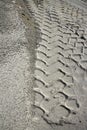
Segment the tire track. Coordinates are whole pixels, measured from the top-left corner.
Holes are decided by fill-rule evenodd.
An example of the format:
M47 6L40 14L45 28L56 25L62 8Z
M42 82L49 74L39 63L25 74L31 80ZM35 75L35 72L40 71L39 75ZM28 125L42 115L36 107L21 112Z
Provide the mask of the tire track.
M44 10L44 14L42 19L38 18L42 20L41 26L42 32L42 40L39 47L38 47L36 51L37 55L37 59L40 59L40 61L38 65L36 63L36 71L38 67L39 68L35 75L37 87L35 90L37 90L36 93L40 93L41 94L43 98L41 102L35 101L38 102L38 109L39 107L43 111L43 115L40 115L49 123L53 123L60 124L65 122L72 123L79 123L81 119L80 120L78 116L77 114L79 110L80 105L79 101L79 97L78 93L80 93L78 88L74 90L75 83L77 87L79 87L75 82L75 76L73 76L74 70L77 69L81 69L82 65L78 65L79 59L80 58L78 58L81 53L83 49L84 48L79 48L75 45L78 43L78 39L83 39L81 40L85 39L78 36L82 36L84 29L79 26L79 22L81 26L83 22L83 13L80 17L79 13L80 15L79 9L75 9L71 6L72 9L68 9L70 5L69 4L67 9L67 3L63 2L65 1L60 2L59 8L60 6L61 8L60 9L56 11L57 3L59 4L57 1L52 3L48 2L48 7L50 8L48 12L47 13L45 8ZM78 117L78 121L77 122L72 119L73 115L75 115ZM73 91L73 95L72 97L70 93L66 93L66 89L71 90L71 94ZM78 21L78 24L73 23L75 19L76 20ZM68 15L70 14L70 17L66 15L66 17L64 16L67 11ZM43 66L43 62L41 60L43 60L45 64ZM60 12L63 15L60 17ZM77 20L81 18L81 21ZM65 21L66 25L63 25ZM61 89L60 87L60 83L62 87ZM67 26L68 24L68 30L67 28L66 24ZM70 24L72 28L69 27ZM65 99L64 102L63 101L62 103L63 99ZM43 29L48 31L42 31L44 30ZM62 17L63 17L62 21L61 18ZM78 55L78 51L79 49L79 53ZM73 14L71 13L74 12ZM53 93L51 92L54 91Z
M38 11L34 11L34 17L36 18L36 22L40 25L41 35L41 40L37 46L36 51L35 75L35 79L36 87L34 87L35 97L35 105L34 103L35 111L35 118L37 117L40 121L40 119L44 119L48 124L57 124L61 125L65 123L73 124L77 124L86 123L86 121L84 118L84 112L85 108L84 108L86 101L87 96L86 95L85 90L87 90L86 85L87 81L86 80L87 73L86 75L87 69L87 43L86 45L87 39L87 28L86 30L87 22L87 13L82 9L73 5L72 5L64 0L44 0L38 7Z

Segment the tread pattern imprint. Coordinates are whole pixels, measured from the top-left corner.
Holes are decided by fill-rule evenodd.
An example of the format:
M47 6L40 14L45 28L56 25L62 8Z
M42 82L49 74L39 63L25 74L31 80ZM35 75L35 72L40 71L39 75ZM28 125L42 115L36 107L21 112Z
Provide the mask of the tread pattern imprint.
M87 87L86 89L87 83L87 13L86 11L67 2L63 0L44 0L38 7L38 12L34 12L38 25L39 24L41 31L41 40L37 46L36 50L35 77L35 82L36 86L33 89L35 93L35 105L34 103L35 111L35 119L39 120L42 119L46 121L49 124L63 125L65 123L73 124L77 124L86 123L85 116L86 112L87 92Z

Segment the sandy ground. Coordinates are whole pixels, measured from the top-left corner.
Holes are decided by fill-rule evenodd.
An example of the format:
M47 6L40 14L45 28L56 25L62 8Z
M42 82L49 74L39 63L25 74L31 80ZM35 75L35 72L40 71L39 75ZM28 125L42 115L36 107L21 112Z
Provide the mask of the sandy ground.
M38 124L34 122L32 123L33 112L32 109L33 109L32 105L34 101L34 98L33 87L35 87L33 76L34 70L35 55L35 51L36 45L40 37L39 35L40 35L35 28L34 24L35 20L28 11L24 5L23 6L22 0L0 0L0 130L54 130L50 126L45 123L47 122L42 121ZM74 127L71 125L66 124L64 127L59 126L54 129L57 130L67 130L68 127L71 130L82 130L80 126L78 129L78 126ZM86 5L83 5L82 8L86 8ZM81 6L82 3L79 3L78 6ZM73 0L68 0L69 1L73 2L71 1ZM77 1L76 4L78 3Z
M32 92L33 82L32 84L33 78L32 80L33 72L33 59L31 55L32 53L33 44L35 39L33 33L34 35L33 30L31 24L29 29L28 30L29 25L28 26L28 27L24 24L21 18L20 16L19 18L18 9L20 13L21 13L22 7L15 3L15 1L7 0L0 0L0 130L25 130L28 125L29 125L29 121L31 118L32 113L30 111L31 107L31 103L33 99L31 90ZM29 36L30 38L31 44L28 40ZM31 37L31 35L33 37L33 41ZM31 23L33 24L32 20ZM27 37L28 35L28 39ZM30 63L31 61L31 65Z

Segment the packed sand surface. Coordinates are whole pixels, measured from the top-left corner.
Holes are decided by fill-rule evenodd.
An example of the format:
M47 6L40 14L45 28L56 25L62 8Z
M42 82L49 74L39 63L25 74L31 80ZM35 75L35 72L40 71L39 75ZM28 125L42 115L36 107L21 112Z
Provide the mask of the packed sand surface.
M0 0L0 130L87 130L87 4L85 0L21 0Z

